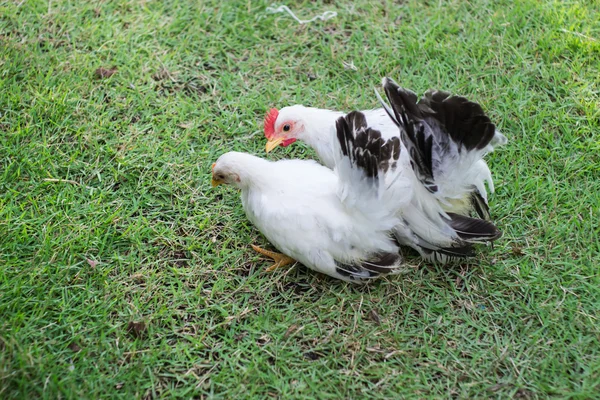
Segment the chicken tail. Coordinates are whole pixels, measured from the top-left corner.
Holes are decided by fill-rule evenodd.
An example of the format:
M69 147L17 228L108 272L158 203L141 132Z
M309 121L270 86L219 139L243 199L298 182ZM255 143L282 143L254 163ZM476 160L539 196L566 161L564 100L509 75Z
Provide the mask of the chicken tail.
M492 190L491 176L486 164L482 159L486 153L507 142L506 137L497 131L495 127L480 105L465 98L441 91L427 91L419 101L416 94L399 86L392 79L384 78L383 85L392 110L386 104L384 107L394 122L399 126L401 139L409 154L413 170L418 181L443 204L449 204L454 200L467 198L478 191L479 201L473 210L485 216L483 208L487 207L487 193L485 187L486 181Z

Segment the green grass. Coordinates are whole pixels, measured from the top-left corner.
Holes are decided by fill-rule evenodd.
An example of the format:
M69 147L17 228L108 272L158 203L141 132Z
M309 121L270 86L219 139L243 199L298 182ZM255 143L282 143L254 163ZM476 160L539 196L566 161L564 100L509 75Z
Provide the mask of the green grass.
M275 397L288 398L458 398L594 398L600 393L600 155L600 6L599 2L478 1L303 1L287 3L303 19L334 9L338 17L301 26L284 14L268 15L264 11L269 2L231 1L85 1L0 1L0 398L198 397L205 398ZM236 192L210 186L210 165L220 154L233 149L264 155L260 121L268 108L296 103L347 110L377 106L371 90L385 74L420 93L429 88L443 88L481 102L511 143L489 157L498 192L491 198L492 214L505 236L470 264L448 268L421 264L413 258L407 273L363 288L345 284L300 268L264 274L267 263L250 250L250 243L269 244L246 220ZM309 157L311 152L300 144L276 151L273 157ZM116 66L118 72L106 79L95 78L94 70ZM344 68L343 62L355 64L357 71Z

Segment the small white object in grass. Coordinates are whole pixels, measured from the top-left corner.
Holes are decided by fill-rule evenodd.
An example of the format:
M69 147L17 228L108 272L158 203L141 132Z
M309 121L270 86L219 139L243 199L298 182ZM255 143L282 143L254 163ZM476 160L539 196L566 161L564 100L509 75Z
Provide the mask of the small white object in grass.
M304 24L312 22L318 19L320 19L324 21L333 18L337 16L337 12L333 11L327 11L320 15L318 15L309 20L302 20L297 17L286 5L282 5L278 6L276 4L272 4L271 6L266 8L267 13L277 13L286 12L292 16L299 24Z
M353 61L349 62L349 63L345 61L342 61L342 63L345 69L348 69L356 71L359 69L354 65Z

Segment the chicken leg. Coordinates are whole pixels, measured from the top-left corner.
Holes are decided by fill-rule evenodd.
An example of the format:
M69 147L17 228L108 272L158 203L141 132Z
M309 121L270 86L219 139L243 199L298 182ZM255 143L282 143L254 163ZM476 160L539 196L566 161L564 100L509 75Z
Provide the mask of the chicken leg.
M265 272L271 272L279 268L291 264L297 261L283 254L270 251L266 250L254 245L252 245L253 250L274 260L276 262L267 268Z

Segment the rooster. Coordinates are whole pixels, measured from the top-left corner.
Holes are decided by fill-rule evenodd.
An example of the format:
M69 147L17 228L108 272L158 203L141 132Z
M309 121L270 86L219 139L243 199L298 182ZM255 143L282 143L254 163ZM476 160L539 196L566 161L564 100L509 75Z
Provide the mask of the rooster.
M474 253L468 245L457 250L453 243L457 235L468 241L489 241L490 238L471 237L463 232L465 225L475 226L478 220L467 217L473 213L486 220L490 219L486 187L486 182L493 193L493 183L490 171L483 158L485 154L508 140L496 129L479 105L460 96L453 96L443 91L428 91L420 101L413 92L399 87L392 79L385 78L382 84L391 103L391 109L380 99L385 108L363 111L367 126L381 132L383 139L400 138L402 151L399 162L401 173L411 184L412 197L409 206L402 209L401 221L396 230L396 235L400 243L416 249L422 256L431 261L446 262L470 256ZM297 140L303 141L313 148L324 165L330 168L335 168L335 121L344 113L295 105L278 110L271 109L264 120L264 132L267 139L266 152L270 151L279 145L286 146Z

